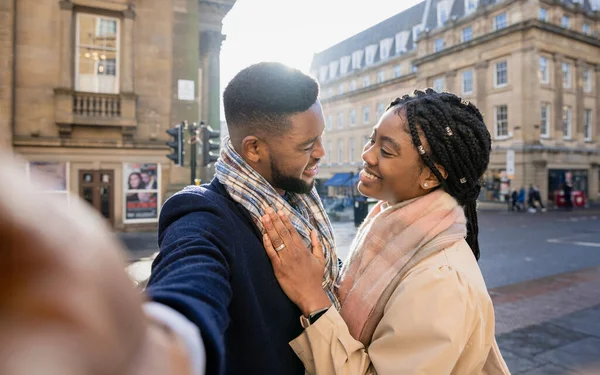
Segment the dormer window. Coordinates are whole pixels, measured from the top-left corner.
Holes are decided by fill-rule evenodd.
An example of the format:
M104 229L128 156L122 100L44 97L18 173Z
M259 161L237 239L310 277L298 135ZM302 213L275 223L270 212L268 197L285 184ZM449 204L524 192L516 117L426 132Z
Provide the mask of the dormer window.
M395 47L396 54L399 55L406 52L406 47L409 35L409 31L403 31L401 32L396 34L395 39L396 44Z
M325 66L321 66L319 69L319 80L320 82L324 82L327 80L328 74L328 67L326 64Z
M366 47L366 65L371 65L373 64L375 60L375 56L377 51L378 46L377 44L373 44Z
M465 13L468 14L469 14L475 11L477 7L478 3L478 1L476 0L464 0L465 2Z
M592 10L596 11L600 11L600 0L591 0L591 4Z
M379 48L380 54L380 60L384 60L388 58L389 58L392 44L393 44L394 39L392 38L387 38L380 41L380 50Z
M329 63L329 79L335 79L338 73L339 61L340 60L336 60Z
M418 39L419 34L423 31L423 26L421 25L417 25L412 28L413 37L413 43L415 43Z
M352 69L360 69L362 65L362 60L364 53L364 51L362 50L358 50L352 53Z
M446 1L439 1L437 5L437 23L438 27L442 27L447 22L448 18L448 2Z
M434 52L439 52L443 50L444 48L444 39L442 38L437 38L434 43Z
M342 75L347 74L349 70L350 64L352 60L351 56L347 55L348 56L343 56L340 60L340 74Z

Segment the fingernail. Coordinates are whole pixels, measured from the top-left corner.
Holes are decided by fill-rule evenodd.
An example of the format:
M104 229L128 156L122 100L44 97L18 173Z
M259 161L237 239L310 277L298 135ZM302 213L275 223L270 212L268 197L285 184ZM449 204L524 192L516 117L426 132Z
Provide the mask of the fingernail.
M278 215L283 217L285 215L285 211L284 210L280 210L279 212L278 210Z
M270 214L274 213L274 210L270 207L269 207L266 209L266 213Z
M263 219L265 222L269 222L270 220L270 216L266 215L264 217L263 215Z
M281 203L277 203L276 206L278 209L278 210L282 210L284 207Z

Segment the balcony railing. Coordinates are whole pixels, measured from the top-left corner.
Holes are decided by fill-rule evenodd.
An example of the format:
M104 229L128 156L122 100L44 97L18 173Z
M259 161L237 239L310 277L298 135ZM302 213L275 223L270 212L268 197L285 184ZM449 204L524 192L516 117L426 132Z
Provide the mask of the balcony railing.
M117 95L109 95L103 94L83 93L77 92L73 94L73 108L72 110L74 115L91 117L112 118L121 117L121 98Z

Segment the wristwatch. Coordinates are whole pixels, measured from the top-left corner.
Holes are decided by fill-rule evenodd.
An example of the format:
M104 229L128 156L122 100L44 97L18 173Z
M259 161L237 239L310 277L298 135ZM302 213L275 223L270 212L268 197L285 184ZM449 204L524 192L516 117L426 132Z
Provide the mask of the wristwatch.
M311 313L306 317L303 315L300 316L300 320L301 326L305 329L316 322L318 319L328 311L329 307L321 309L320 309Z

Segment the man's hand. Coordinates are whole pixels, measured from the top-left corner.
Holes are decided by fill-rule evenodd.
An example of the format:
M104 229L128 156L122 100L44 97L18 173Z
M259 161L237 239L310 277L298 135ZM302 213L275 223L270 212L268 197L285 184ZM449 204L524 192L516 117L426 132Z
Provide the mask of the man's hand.
M35 375L132 374L132 366L140 357L148 337L147 321L141 309L142 297L133 287L125 273L121 247L97 213L75 197L69 207L50 194L44 194L30 185L10 156L0 155L0 301L0 375Z

